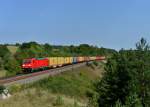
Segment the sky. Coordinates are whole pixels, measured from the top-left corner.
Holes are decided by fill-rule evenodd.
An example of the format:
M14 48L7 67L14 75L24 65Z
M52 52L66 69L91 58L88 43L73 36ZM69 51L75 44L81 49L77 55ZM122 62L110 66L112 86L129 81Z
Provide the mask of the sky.
M0 43L14 43L18 42L20 43L24 42L35 41L41 43L49 43L55 45L73 45L84 44L97 45L95 46L117 49L126 48L124 49L134 48L136 42L140 40L141 36L145 38L150 42L150 0L0 0Z

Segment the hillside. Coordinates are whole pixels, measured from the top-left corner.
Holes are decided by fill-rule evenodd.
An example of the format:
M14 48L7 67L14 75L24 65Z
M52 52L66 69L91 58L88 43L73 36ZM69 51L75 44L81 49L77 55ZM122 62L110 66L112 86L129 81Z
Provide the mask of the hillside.
M18 48L17 46L12 46L11 45L7 46L7 47L13 56L15 54Z
M40 44L36 42L26 42L28 43L16 44L0 44L0 77L3 77L14 76L21 73L22 72L21 67L22 61L27 58L40 58L58 56L95 56L104 56L108 57L111 56L116 53L116 51L112 49L109 49L90 45L86 44L81 44L77 46L72 45L68 46L60 46L52 45L47 43L43 44Z
M20 107L21 104L22 106L23 107L59 107L83 107L87 104L88 100L87 95L88 92L92 92L94 91L93 86L93 81L99 78L101 74L103 71L103 67L100 62L96 67L93 63L92 65L79 68L75 69L72 71L67 71L54 77L50 77L37 82L36 83L24 86L20 86L12 87L11 88L13 95L10 99L4 101L0 101L0 107Z

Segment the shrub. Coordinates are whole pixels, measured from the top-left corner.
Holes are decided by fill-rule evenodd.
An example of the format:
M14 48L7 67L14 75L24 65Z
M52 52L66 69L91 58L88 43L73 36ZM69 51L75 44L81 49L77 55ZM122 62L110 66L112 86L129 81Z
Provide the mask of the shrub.
M21 72L21 68L19 64L16 60L12 58L13 59L11 59L5 64L5 68L8 72L5 74L8 76L16 75L16 74Z
M3 59L6 54L10 54L10 52L7 47L7 46L4 45L0 45L0 58L1 56Z
M5 88L3 85L0 85L0 94L2 94Z
M3 61L1 57L0 58L0 70L3 69Z

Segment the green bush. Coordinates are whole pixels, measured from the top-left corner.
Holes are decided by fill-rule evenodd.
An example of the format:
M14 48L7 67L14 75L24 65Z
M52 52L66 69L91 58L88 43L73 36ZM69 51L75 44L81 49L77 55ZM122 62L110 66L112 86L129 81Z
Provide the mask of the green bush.
M1 57L0 58L0 70L3 69L3 61Z
M0 85L0 94L2 94L5 88L3 85Z
M9 76L15 75L21 72L21 68L18 62L13 58L9 60L5 65L5 69L7 70L6 75Z
M6 45L0 45L0 57L4 58L5 55L9 54L10 56L10 51L8 49Z

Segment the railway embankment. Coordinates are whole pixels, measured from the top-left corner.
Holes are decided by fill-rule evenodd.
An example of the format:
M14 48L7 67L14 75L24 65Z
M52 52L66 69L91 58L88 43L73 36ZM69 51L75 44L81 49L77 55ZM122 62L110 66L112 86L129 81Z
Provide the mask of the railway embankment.
M12 95L12 97L6 100L0 101L0 106L7 107L8 107L11 105L13 107L19 107L21 104L22 106L23 107L39 107L43 106L56 107L60 106L63 107L73 107L77 105L77 107L83 107L87 105L88 103L88 93L94 93L94 90L93 83L96 79L100 77L102 72L103 72L103 68L101 64L98 64L97 66L93 64L91 64L87 66L82 66L77 68L71 69L61 73L55 76L45 78L36 82L24 85L15 85L10 87L10 92Z

